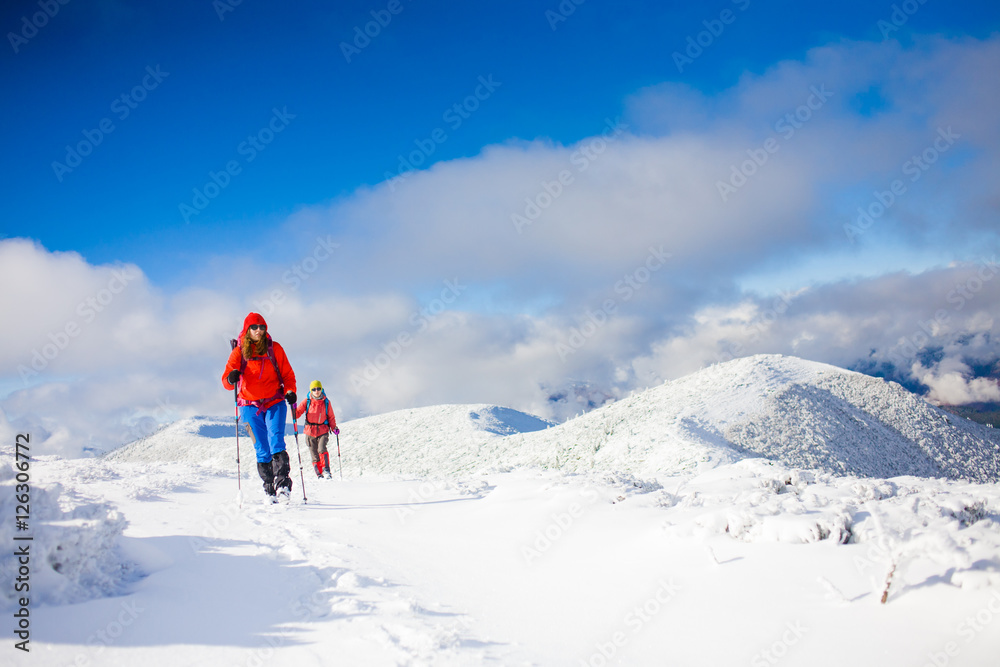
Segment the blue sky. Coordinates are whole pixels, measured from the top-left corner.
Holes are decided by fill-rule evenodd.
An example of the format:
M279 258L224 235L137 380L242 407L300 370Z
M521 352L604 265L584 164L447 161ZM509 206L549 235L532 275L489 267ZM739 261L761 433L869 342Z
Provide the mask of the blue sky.
M370 2L269 4L245 1L228 11L207 1L168 3L103 2L66 4L26 43L4 49L3 85L9 99L3 110L8 152L2 175L10 193L3 231L6 236L30 235L51 250L76 250L92 262L137 261L156 282L178 287L205 256L233 250L257 252L232 232L233 225L264 233L299 207L322 203L383 180L398 169L399 159L439 126L449 134L424 164L475 155L487 145L538 137L569 145L598 131L605 118L621 116L626 97L645 87L673 80L710 95L733 85L747 72L761 72L779 60L801 57L812 46L843 39L880 40L878 21L891 19L892 4L853 2L835 6L810 3L582 3L563 21L552 20L558 2L440 3L400 0L399 13L348 63L340 47L389 3ZM989 3L927 3L891 35L906 42L915 31L985 37L998 27L998 11ZM236 147L267 124L274 108L289 110L295 120L203 211L186 224L177 208L230 160L245 160ZM51 165L107 117L116 127L81 165L58 179ZM491 76L503 86L454 132L442 118L444 112L474 92L479 76ZM727 9L736 17L681 73L673 57ZM149 66L169 74L123 119L124 102L112 103L141 83ZM14 2L5 7L2 24L8 32L23 32L22 18L39 12L38 3Z
M1000 145L995 114L1000 13L993 2L771 3L513 2L504 3L366 2L52 2L8 2L0 12L5 157L0 168L7 207L0 232L8 292L0 310L19 325L0 370L0 406L8 421L58 433L54 420L30 406L45 392L69 396L109 386L140 386L150 376L171 381L111 409L115 423L225 409L214 387L213 349L250 310L270 310L298 349L303 371L338 379L344 410L354 415L444 401L500 402L555 418L731 356L760 352L797 354L846 366L884 365L961 282L974 278L997 250L995 184ZM958 399L993 397L971 370L993 358L997 283L987 282L922 348L934 358L896 357L891 367L912 386ZM30 362L124 266L136 276L93 323L32 374ZM416 337L366 386L358 375L404 333ZM858 234L847 229L898 180L900 194ZM162 338L180 328L189 339L183 362L162 351ZM102 447L113 438L82 416L76 429ZM549 398L570 386L589 396L580 404L556 405ZM774 318L767 314L778 294L790 305ZM935 161L914 169L912 158L927 154ZM596 318L602 322L566 355ZM417 168L399 178L401 159ZM462 287L446 302L448 280ZM645 278L629 293L620 283Z

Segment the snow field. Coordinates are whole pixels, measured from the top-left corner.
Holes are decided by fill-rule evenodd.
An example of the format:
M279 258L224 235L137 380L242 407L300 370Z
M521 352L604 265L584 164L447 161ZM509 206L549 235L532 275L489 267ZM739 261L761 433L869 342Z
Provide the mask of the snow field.
M124 597L98 599L87 605L46 606L35 612L35 641L50 655L49 662L37 663L37 654L24 664L206 664L273 664L276 655L291 651L299 664L328 664L332 655L351 664L411 664L422 656L446 663L450 648L464 640L468 621L460 614L423 608L413 597L379 575L369 576L349 566L353 545L330 541L327 530L343 520L332 517L338 505L263 506L260 489L248 490L242 509L236 501L234 476L228 479L181 464L169 464L160 476L148 465L117 465L123 476L104 466L104 482L95 482L92 469L86 476L119 505L129 505L137 521L126 530L116 548L104 549L143 575ZM75 477L75 461L53 461L51 471L60 477ZM317 534L314 523L289 520L295 514L315 512L324 531ZM325 622L340 626L333 642L320 631ZM319 479L307 491L322 496ZM167 477L174 477L175 488L168 491ZM327 649L301 648L318 642ZM147 478L154 492L143 489ZM474 661L477 652L465 651Z
M62 489L62 497L82 499L81 487L129 517L116 547L89 548L137 575L120 582L114 597L98 587L90 599L46 603L33 607L33 653L17 665L324 665L332 660L361 665L651 665L655 664L922 665L938 653L955 665L987 665L1000 647L1000 486L915 478L863 479L799 470L756 458L705 472L642 482L626 475L576 474L530 468L467 478L306 480L309 505L302 505L297 474L292 506L264 506L258 481L245 471L243 508L237 503L235 477L183 463L132 464L85 460L35 462L39 488ZM879 604L886 572L895 557L897 569L886 605Z
M294 483L291 505L264 505L249 439L240 438L242 495L237 495L234 423L200 416L183 420L99 460L38 459L32 467L40 559L33 560L32 655L13 655L15 665L330 665L680 665L987 665L1000 653L1000 500L997 435L933 408L891 384L821 364L763 355L715 366L556 426L508 408L480 404L431 406L341 423L344 480L317 480L304 462L309 503L303 505L294 439L286 436ZM9 579L12 561L0 556L0 575ZM9 472L0 472L0 486L11 485Z

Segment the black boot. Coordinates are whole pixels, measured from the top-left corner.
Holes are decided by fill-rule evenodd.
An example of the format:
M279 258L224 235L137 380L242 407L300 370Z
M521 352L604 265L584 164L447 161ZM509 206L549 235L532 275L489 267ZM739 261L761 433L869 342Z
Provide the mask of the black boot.
M265 463L258 462L257 465L258 472L263 482L263 487L266 495L270 497L275 496L273 464L273 460Z
M273 473L273 484L275 492L280 493L283 489L290 493L292 486L292 481L289 475L290 467L290 461L286 450L274 454L271 462Z

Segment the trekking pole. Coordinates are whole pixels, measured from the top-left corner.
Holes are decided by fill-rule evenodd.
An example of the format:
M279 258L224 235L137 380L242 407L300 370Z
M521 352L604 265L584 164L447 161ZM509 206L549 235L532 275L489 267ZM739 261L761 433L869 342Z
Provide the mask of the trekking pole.
M341 457L340 451L339 438L339 433L335 433L337 445L338 463L340 470L340 480L343 481L343 477Z
M240 450L239 449L239 412L237 388L234 384L235 424L236 422L236 451L238 487L237 501L240 508L242 508L242 499L243 501L241 486Z
M303 468L299 444L297 426L297 418L295 415L295 405L292 406L293 426L300 471L300 481L302 486L303 498L303 503L307 504L306 492L305 491Z

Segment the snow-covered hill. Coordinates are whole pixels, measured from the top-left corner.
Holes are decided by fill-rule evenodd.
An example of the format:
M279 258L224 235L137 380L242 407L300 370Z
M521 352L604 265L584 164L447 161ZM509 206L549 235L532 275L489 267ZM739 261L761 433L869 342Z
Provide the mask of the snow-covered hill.
M695 472L748 458L761 457L793 466L868 477L912 475L987 482L1000 480L1000 432L957 417L932 406L895 383L824 364L778 355L758 355L713 366L688 376L642 392L559 425L507 408L488 405L444 405L398 411L342 423L342 458L345 475L450 476L529 465L580 473L593 470L625 472L641 478ZM232 466L236 455L233 422L200 417L179 422L151 436L108 454L111 461L198 461L218 467ZM241 444L241 460L253 462L253 450L245 438Z
M424 477L473 473L488 467L503 465L509 440L522 433L535 432L554 426L551 422L508 408L489 405L446 405L398 411L351 421L342 425L342 443L344 449L350 448L350 455L346 461L345 474L391 474Z
M511 462L536 464L577 471L597 468L623 470L642 476L695 471L750 457L762 457L792 466L874 477L905 475L936 476L985 482L1000 480L1000 432L958 417L932 406L897 384L829 365L780 355L760 355L725 362L621 400L547 431L524 436L522 452Z
M494 464L502 456L500 443L510 436L549 428L555 425L538 417L508 408L484 404L444 405L404 410L359 419L340 424L348 455L344 459L344 475L398 474L439 476L470 471ZM143 463L158 462L182 462L197 463L221 470L232 468L236 462L236 438L233 420L199 416L178 421L150 436L112 451L105 458L111 461ZM252 466L256 458L249 438L241 437L239 442L240 460ZM294 437L286 434L286 440L294 465L297 461ZM304 458L309 455L299 422L299 446ZM336 439L331 439L329 445L332 455L336 456ZM290 435L294 430L290 424L287 431Z
M195 416L172 423L148 436L114 450L105 455L108 460L115 461L148 462L183 462L219 468L227 468L236 464L236 440L234 420L203 416ZM242 436L239 444L240 460L251 462L255 461L254 449L251 440Z

